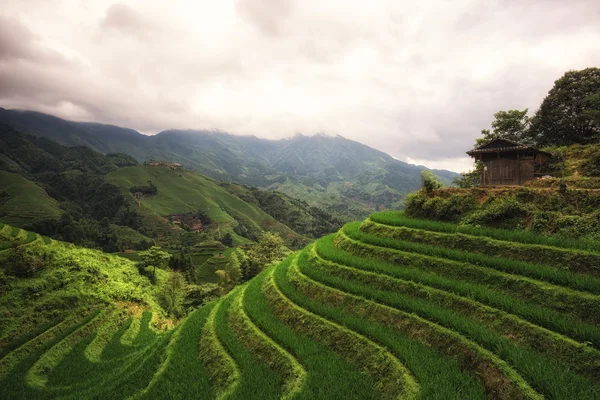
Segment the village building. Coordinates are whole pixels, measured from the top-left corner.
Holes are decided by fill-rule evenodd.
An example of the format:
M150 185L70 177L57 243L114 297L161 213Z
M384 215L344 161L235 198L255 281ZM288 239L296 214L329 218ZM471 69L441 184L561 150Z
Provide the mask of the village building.
M547 161L551 156L549 153L542 151L531 146L504 139L495 139L487 143L467 152L468 155L483 163L483 169L481 173L481 186L516 186L543 175L542 168Z
M163 161L155 160L151 160L147 162L148 165L155 166L164 167L174 169L180 169L182 168L182 164L178 163L174 163Z

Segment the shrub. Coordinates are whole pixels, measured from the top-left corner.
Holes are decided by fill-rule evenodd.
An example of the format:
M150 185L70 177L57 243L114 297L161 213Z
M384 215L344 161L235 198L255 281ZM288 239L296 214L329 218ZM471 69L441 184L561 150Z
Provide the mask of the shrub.
M514 227L521 224L525 217L532 214L533 208L530 204L519 201L515 195L504 197L492 197L485 202L485 206L463 219L463 223L470 225L488 225L504 227Z
M458 221L465 215L474 210L477 206L477 200L475 194L470 192L462 193L455 193L447 197L436 196L432 197L423 192L417 192L407 196L405 200L405 209L406 215L413 217L426 218L449 221Z
M38 272L46 267L47 255L45 251L41 246L33 245L27 246L15 246L10 249L7 257L5 260L5 270L10 275L21 278L29 278L35 276Z
M444 185L435 174L428 170L422 170L421 173L421 178L422 188L427 192L431 192L434 190L442 188Z
M219 285L212 283L205 283L207 284L195 285L187 285L186 290L185 296L183 300L183 305L186 307L198 307L204 305L217 298L220 297L220 289Z
M186 292L185 289L186 284L182 274L178 272L171 271L168 277L165 281L162 288L162 298L164 302L164 308L168 313L176 318L182 317L184 313L183 304Z

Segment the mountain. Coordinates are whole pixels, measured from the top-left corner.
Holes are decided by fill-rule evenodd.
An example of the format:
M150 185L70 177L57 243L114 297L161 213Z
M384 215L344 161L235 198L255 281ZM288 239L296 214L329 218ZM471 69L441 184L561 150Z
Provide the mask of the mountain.
M229 233L237 244L248 244L267 231L279 233L289 246L298 247L309 240L337 230L342 223L325 212L279 192L265 191L230 183L223 183L192 171L172 167L167 164L161 166L141 165L132 157L121 153L102 154L86 146L64 146L51 140L21 133L6 125L0 125L0 221L31 229L56 238L92 247L119 250L137 248L153 241L146 236L174 245L184 231L168 219L173 214L190 214L177 217L178 222L196 223L205 216L204 231L218 239ZM137 203L133 193L148 189L148 181L156 189ZM206 237L197 235L194 243Z
M598 246L589 251L576 242L559 245L540 235L521 235L517 232L474 228L464 231L461 226L407 218L393 211L374 215L366 221L347 224L339 232L324 237L276 265L265 266L260 274L216 299L218 285L187 285L172 272L159 269L153 283L137 265L120 257L50 241L35 234L0 225L0 261L0 382L3 400L63 398L82 399L266 399L597 399L600 391L600 313L600 279ZM172 313L185 305L188 311L177 320Z
M420 188L420 171L426 168L401 162L384 153L357 142L338 136L333 137L320 134L312 136L297 135L289 139L275 140L260 139L254 136L238 136L216 131L167 130L153 136L147 136L133 130L108 125L74 122L35 112L0 109L0 122L16 127L33 134L47 137L67 145L85 145L103 153L122 152L134 156L138 161L161 160L180 163L186 167L221 181L229 181L279 191L347 219L363 217L375 209L401 207L406 194ZM442 170L432 170L447 184L458 174Z

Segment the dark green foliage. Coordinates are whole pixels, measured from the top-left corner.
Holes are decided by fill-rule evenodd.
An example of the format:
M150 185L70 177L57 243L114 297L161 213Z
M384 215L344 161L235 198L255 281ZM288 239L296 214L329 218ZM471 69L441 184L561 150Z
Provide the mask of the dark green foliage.
M401 206L405 194L420 187L419 174L423 167L408 164L395 159L386 154L340 136L317 135L310 137L298 135L293 138L275 141L248 136L238 136L216 131L190 131L168 130L153 136L147 136L131 130L106 125L72 122L37 113L12 110L0 110L0 120L33 133L53 139L65 144L84 144L104 153L124 152L135 157L140 161L156 159L180 163L189 168L221 181L233 181L244 184L282 192L294 198L301 199L327 213L346 220L364 217L377 207L388 208ZM449 171L435 170L442 179L448 185L456 174ZM308 225L306 235L317 231Z
M128 227L134 230L140 229L142 219L126 200L118 187L105 181L103 175L124 165L136 165L135 161L129 156L122 154L103 155L83 146L73 147L66 147L45 138L39 138L21 133L2 124L0 142L0 154L14 161L14 165L19 165L18 171L26 178L35 182L45 190L48 195L57 200L64 211L63 219L34 220L25 227L55 238L91 247L99 247L110 252L134 247L145 248L144 244L121 235L119 230L111 229L111 224Z
M405 212L410 217L458 222L471 225L481 225L511 229L527 229L546 235L559 235L564 237L585 238L592 240L600 236L600 227L597 223L600 206L600 191L580 189L570 190L567 183L567 190L541 190L528 187L496 189L485 188L463 189L443 189L430 194L420 191L407 197Z
M480 184L481 173L484 167L484 163L480 161L475 163L475 168L470 171L462 173L460 176L453 179L452 184L460 188L469 188L478 187Z
M184 307L188 308L193 307L193 308L202 306L220 297L220 289L219 285L212 283L207 283L203 284L188 284L186 287L186 292L183 303Z
M208 215L207 213L201 210L198 210L197 212L192 215L199 220L204 225L208 225L212 224L213 221L212 220Z
M147 185L135 186L132 187L128 190L132 193L142 193L143 195L150 196L158 194L158 191L157 186L152 183L152 181L148 180Z
M49 256L42 246L35 246L14 246L10 249L8 251L7 257L1 260L0 261L2 268L7 274L19 278L30 278L35 276L38 272L46 267L47 259Z
M169 260L171 257L169 253L162 251L160 247L156 246L152 246L146 251L140 252L139 256L141 260L138 264L138 269L142 272L146 270L149 267L153 269L152 277L155 282L156 279L156 270L157 268L161 269L168 265Z
M254 222L250 221L229 209L228 213L236 220L237 224L233 229L236 234L251 240L253 241L257 241L262 233L262 231Z
M186 293L186 284L182 274L178 272L171 271L163 284L161 292L165 311L177 319L181 318L184 314L183 304Z
M229 247L233 247L233 238L231 234L230 233L226 233L223 237L221 241L225 246Z
M590 149L594 151L589 151L583 162L580 165L579 171L582 175L590 177L600 177L600 146Z
M270 264L281 261L289 252L280 236L270 233L266 233L261 235L256 245L246 252L245 256L241 255L239 261L241 266L242 280L247 281L258 274Z
M429 218L437 220L456 221L468 213L476 208L477 202L477 198L475 194L467 195L462 195L458 193L447 196L438 196L434 195L430 196L422 190L416 193L408 195L406 199L406 206L405 210L408 215L420 218Z
M596 97L600 90L600 68L589 68L579 71L569 71L556 81L531 121L531 126L528 134L536 144L542 146L555 145L587 144L597 142L600 138L600 124L593 116L597 106Z
M498 138L504 139L516 142L525 142L529 140L526 134L528 130L530 121L527 115L528 109L521 110L510 110L506 111L502 110L494 114L494 120L492 123L492 130L484 129L481 132L483 137L476 139L475 147L477 147Z
M115 225L110 223L108 219L104 218L100 221L84 217L74 218L69 212L65 212L59 220L51 219L43 220L28 224L23 228L60 240L91 248L100 248L105 251L110 252L123 251L127 249L144 250L148 248L153 244L152 240L145 237L132 230L133 235L127 235L123 234L121 228ZM138 214L129 210L125 209L121 215L127 217L132 224L137 225L140 218Z
M188 282L192 283L196 280L194 278L195 272L194 265L191 257L185 248L176 255L172 255L169 259L168 264L169 268L173 270L180 271L186 278Z
M244 185L230 184L222 184L230 193L234 194L249 203L255 204L272 217L290 227L294 232L314 238L317 238L335 231L341 227L342 221L329 213L317 207L309 205L307 202L293 198L282 193L274 191L262 190Z

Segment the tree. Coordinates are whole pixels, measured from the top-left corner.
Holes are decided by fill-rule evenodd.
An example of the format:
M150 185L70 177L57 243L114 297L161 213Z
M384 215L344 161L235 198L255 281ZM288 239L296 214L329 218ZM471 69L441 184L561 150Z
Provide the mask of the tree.
M421 170L421 178L422 188L427 192L432 192L433 190L442 188L443 184L435 174L428 170Z
M221 289L221 294L225 294L229 292L234 287L241 282L242 274L240 259L239 259L237 250L231 254L229 261L225 266L223 270L217 270L216 273L220 279L219 285Z
M479 161L475 163L475 168L467 172L462 173L459 177L455 177L452 183L460 188L469 188L476 187L480 185L480 179L482 170L484 166L483 162Z
M233 247L233 238L231 234L229 232L225 234L221 240L221 244L222 242L225 246L232 247Z
M596 97L600 91L600 68L589 68L579 71L569 71L556 81L532 119L529 135L534 143L540 146L558 146L576 144L587 144L597 142L600 138L600 122L594 116L598 105Z
M268 232L261 235L256 245L246 252L246 257L241 262L242 277L244 281L248 280L255 276L267 266L272 263L280 261L289 254L289 249L285 246L281 236Z
M492 123L492 130L484 129L481 131L482 137L477 139L475 146L476 147L486 143L494 139L500 138L517 142L525 142L529 139L527 136L530 120L527 115L528 109L522 110L509 110L507 111L501 110L494 114L494 120Z
M600 125L600 91L593 95L588 97L587 100L588 108L583 111L584 115L585 115L591 119L597 124Z
M182 273L171 271L168 277L165 281L162 288L162 295L165 305L165 310L176 318L180 318L184 314L183 303L186 292L186 285Z
M156 246L152 246L149 250L138 253L142 260L138 264L139 268L153 267L153 277L156 281L156 268L162 268L167 265L170 258L171 257L169 253L162 251L160 247Z

